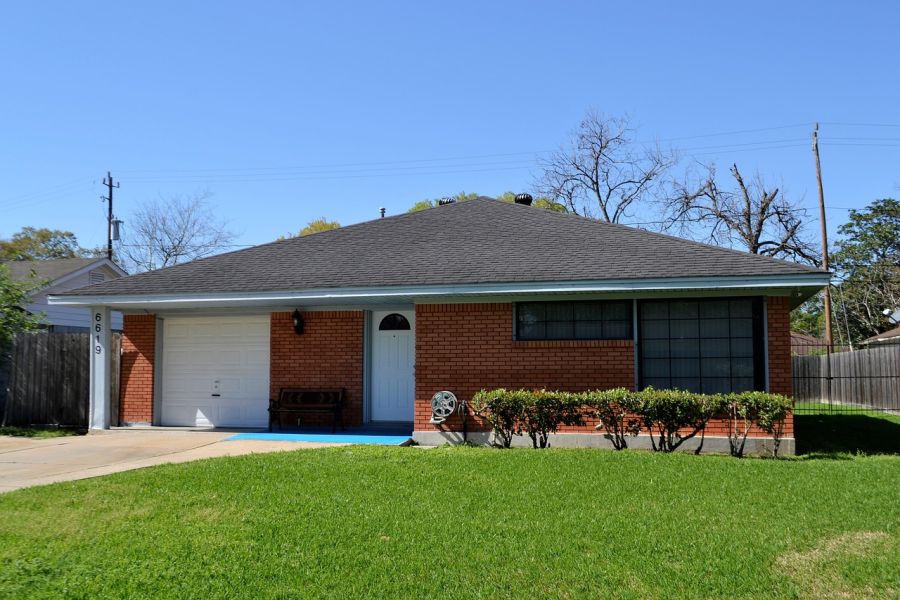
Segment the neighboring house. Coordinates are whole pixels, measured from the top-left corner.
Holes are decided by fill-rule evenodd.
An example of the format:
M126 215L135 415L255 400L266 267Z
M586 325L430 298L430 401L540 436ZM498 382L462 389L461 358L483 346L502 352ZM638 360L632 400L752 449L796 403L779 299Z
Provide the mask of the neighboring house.
M125 312L120 410L122 422L182 426L265 427L268 401L283 387L346 388L345 422L407 422L416 440L426 444L461 440L462 420L457 416L440 425L431 423L431 398L438 390L449 390L465 401L481 388L512 387L563 389L674 387L711 392L762 390L791 394L790 310L826 285L830 276L813 268L627 227L490 199L476 199L258 246L53 296L51 305L89 307L101 325L111 308ZM98 335L92 401L92 427L107 427L103 337ZM605 445L592 424L556 435L555 445ZM710 424L705 448L726 448L724 421ZM469 439L485 441L484 427L470 416L467 423ZM293 312L303 320L302 333L294 332ZM792 420L785 429L788 452L792 447Z
M877 347L889 345L900 345L900 327L895 328L863 340L860 344L864 346L873 347Z
M69 258L64 259L11 261L3 263L9 268L13 280L22 282L33 279L48 284L32 294L32 302L24 307L31 314L43 314L45 323L50 331L68 333L89 331L90 310L86 308L56 305L50 305L47 300L48 296L94 284L101 283L127 276L126 272L113 262L105 258ZM113 316L112 329L122 330L122 314L116 311Z
M801 332L791 331L790 337L791 341L791 350L793 355L802 356L823 354L827 353L827 343L825 339L817 337ZM843 352L848 349L846 346L834 344L832 347L832 352Z

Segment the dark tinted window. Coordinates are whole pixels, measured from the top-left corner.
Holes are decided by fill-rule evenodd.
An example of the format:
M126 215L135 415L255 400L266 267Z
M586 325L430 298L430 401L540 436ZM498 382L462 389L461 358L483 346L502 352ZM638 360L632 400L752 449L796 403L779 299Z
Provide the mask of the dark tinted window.
M516 307L516 340L566 340L589 339L632 339L632 328L631 301L574 301L572 302L538 302L518 303Z
M394 313L386 316L382 319L379 325L379 330L410 330L410 322L401 314Z
M643 301L639 303L639 346L641 387L674 388L697 392L712 393L735 392L764 389L763 324L763 302L757 298L723 298L714 299Z

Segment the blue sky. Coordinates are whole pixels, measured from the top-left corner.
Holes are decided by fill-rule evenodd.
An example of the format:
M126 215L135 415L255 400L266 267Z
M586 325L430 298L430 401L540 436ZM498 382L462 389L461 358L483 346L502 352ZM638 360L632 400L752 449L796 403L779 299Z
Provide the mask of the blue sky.
M897 2L515 2L392 3L206 2L5 2L0 18L0 238L29 225L73 230L85 246L105 243L105 207L99 200L102 176L110 169L120 182L115 210L124 220L141 201L209 189L216 212L239 234L237 244L265 243L322 215L346 224L377 217L379 206L396 215L418 200L465 191L491 195L530 188L539 154L559 146L590 106L612 115L630 114L642 140L658 139L681 149L687 160L717 161L722 171L735 160L743 170L783 182L790 195L815 208L816 189L809 137L813 121L821 121L822 159L831 231L846 218L846 207L860 207L877 198L900 195L900 49L895 42L900 10Z

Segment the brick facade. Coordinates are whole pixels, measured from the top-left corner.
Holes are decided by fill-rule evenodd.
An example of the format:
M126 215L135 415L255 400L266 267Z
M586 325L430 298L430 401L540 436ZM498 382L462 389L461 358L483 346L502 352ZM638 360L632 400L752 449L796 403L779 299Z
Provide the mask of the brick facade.
M416 305L415 431L433 431L442 429L431 424L430 398L437 390L450 389L466 401L481 388L511 387L558 389L573 391L619 387L635 389L634 343L630 340L521 341L513 340L513 304L507 303ZM345 387L348 393L344 417L347 426L363 423L364 337L363 311L304 312L305 330L301 336L294 333L289 311L271 314L270 351L270 393L274 397L282 387ZM125 315L120 396L120 419L122 423L152 423L156 329L155 315ZM788 297L768 297L767 322L770 391L790 395L792 391L790 344L790 306ZM728 429L723 421L710 422L706 435L725 435ZM788 418L783 436L793 438L793 418ZM594 432L593 421L584 426L562 430ZM452 430L459 427L458 420L451 419L442 428ZM471 430L485 427L474 418L469 423ZM323 415L319 423L331 422Z
M416 310L416 358L415 431L431 431L440 429L429 423L431 416L430 399L436 391L448 389L467 401L481 388L513 387L559 389L578 391L597 388L634 387L634 346L631 340L519 341L513 340L513 305L509 303L494 304L417 305ZM449 420L446 427L453 430L459 423ZM471 423L471 427L480 428L479 423Z
M294 332L290 312L280 312L271 314L270 359L270 394L275 398L281 387L316 388L346 388L346 402L344 412L345 425L358 425L363 423L363 387L364 369L363 346L364 319L362 311L339 311L311 312L303 313L305 325L303 335L298 335ZM330 417L326 415L316 416L304 417L304 423L330 424Z
M121 424L148 423L152 422L156 336L156 315L124 315L124 328L122 340L121 372L120 381L120 412L119 419Z
M793 396L791 347L790 336L790 299L786 297L767 297L767 332L769 391L773 393L783 394L789 396ZM784 437L793 437L793 414L785 422Z
M430 398L436 391L448 389L467 401L480 388L540 388L576 391L622 387L635 389L634 342L617 340L551 341L517 341L513 339L513 305L509 303L493 304L417 305L416 310L416 390L414 431L459 430L459 419L451 419L441 426L431 425ZM773 392L791 395L791 366L789 332L789 298L772 296L768 301L768 340L770 388ZM715 420L708 425L706 434L710 436L727 435L727 421ZM584 427L563 427L561 431L594 432L596 423L589 421ZM793 437L793 420L790 416L785 424L784 437ZM484 424L470 418L469 429L483 429ZM753 430L750 436L766 436L765 432Z

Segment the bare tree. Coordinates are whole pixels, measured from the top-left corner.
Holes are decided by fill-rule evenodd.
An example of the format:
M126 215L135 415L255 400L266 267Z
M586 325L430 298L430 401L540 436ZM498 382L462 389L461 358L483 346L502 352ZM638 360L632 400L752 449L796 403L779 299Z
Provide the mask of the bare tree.
M750 253L816 264L818 257L815 247L804 237L803 227L807 212L796 203L787 200L779 188L767 185L758 173L748 185L735 163L730 170L735 186L722 189L717 181L715 164L703 166L706 172L698 180L692 181L689 175L686 181L673 183L674 192L668 200L665 227L719 245L731 246L738 245Z
M124 268L130 272L142 272L175 265L214 254L228 247L235 238L235 234L227 230L227 223L217 218L207 201L212 195L208 190L189 196L175 196L145 203L126 220L124 233L118 247L117 255Z
M569 211L610 222L616 223L631 215L631 211L655 190L664 174L676 161L675 153L663 151L656 145L641 145L632 139L634 132L627 117L608 117L590 110L572 135L570 143L539 162L544 172L535 184L538 191L552 200L566 206Z

